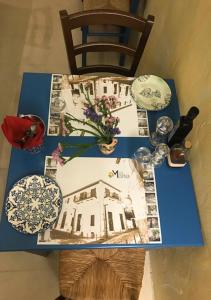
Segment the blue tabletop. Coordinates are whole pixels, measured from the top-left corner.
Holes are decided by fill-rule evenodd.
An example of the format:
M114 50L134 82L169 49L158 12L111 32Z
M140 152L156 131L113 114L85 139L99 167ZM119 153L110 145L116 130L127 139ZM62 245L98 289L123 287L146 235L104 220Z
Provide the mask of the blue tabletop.
M162 235L162 244L130 244L126 245L122 244L114 244L110 245L106 244L66 245L37 245L37 235L31 236L20 233L13 229L8 221L3 208L0 226L0 251L36 250L40 249L45 250L62 249L120 247L131 247L156 248L186 246L203 246L203 241L200 223L189 163L184 168L170 168L167 164L163 164L160 168L155 169L158 202ZM44 146L41 152L37 154L32 154L22 150L12 149L5 194L5 198L15 182L26 175L37 174L43 174L44 170L45 155L50 155L60 141L69 139L73 142L78 142L82 137L59 137L45 136L45 141ZM18 111L19 114L30 114L39 115L44 121L47 127L48 120L49 102L51 82L51 74L31 73L24 73ZM134 152L138 147L143 146L150 147L148 138L133 137L129 138L119 136L117 148L111 157L131 157ZM150 131L154 130L157 118L163 115L167 115L171 117L174 122L179 118L179 109L174 82L173 80L166 80L170 87L172 92L172 100L169 106L165 109L159 112L148 112L149 123ZM88 156L99 157L103 156L96 147L89 150L82 156ZM83 137L83 139L92 140L92 137Z

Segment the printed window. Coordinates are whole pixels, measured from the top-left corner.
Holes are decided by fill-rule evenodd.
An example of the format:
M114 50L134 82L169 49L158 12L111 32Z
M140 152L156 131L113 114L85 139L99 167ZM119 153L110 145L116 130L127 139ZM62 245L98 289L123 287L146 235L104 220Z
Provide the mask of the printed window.
M51 166L51 162L52 162L51 158L48 158L47 161L47 166L50 167Z
M117 94L117 84L114 84L114 94Z
M90 95L93 95L93 85L91 83L90 88Z
M96 188L92 189L91 190L91 197L95 197L96 199Z
M107 92L107 88L108 87L104 86L103 89L104 94L108 93Z
M132 219L133 227L134 228L138 227L136 225L135 219Z
M104 198L111 196L110 195L110 190L107 188L105 188L105 194Z
M87 198L87 192L84 192L80 193L80 200L88 199Z
M126 211L125 209L125 216L127 220L132 220L130 219L135 218L135 215L133 210L128 210Z
M127 85L126 88L125 95L127 96L128 95L129 87Z
M123 217L123 214L120 214L120 220L122 229L124 230L125 228Z
M63 229L65 225L66 218L67 214L67 212L64 212L61 225L61 229Z
M112 212L108 212L108 217L109 229L110 231L114 231L113 220Z
M112 195L112 197L119 200L119 195L117 193L113 192Z
M54 225L54 228L56 228L58 224L59 219L58 217Z
M80 95L80 92L78 88L76 88L71 91L73 96L76 95Z
M71 227L75 226L74 225L74 215L71 220Z
M91 215L90 226L95 226L95 215Z
M80 231L81 227L81 222L82 214L78 214L77 222L76 231Z
M132 210L132 213L134 219L135 217L134 210Z
M84 88L83 84L80 84L80 89L82 93L84 92Z

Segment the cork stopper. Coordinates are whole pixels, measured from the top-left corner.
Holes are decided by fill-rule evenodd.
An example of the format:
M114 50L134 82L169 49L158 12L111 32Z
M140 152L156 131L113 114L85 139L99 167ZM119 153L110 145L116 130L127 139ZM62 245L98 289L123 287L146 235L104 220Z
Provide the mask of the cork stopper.
M184 143L184 147L187 149L191 149L192 145L192 143L188 140L187 139Z

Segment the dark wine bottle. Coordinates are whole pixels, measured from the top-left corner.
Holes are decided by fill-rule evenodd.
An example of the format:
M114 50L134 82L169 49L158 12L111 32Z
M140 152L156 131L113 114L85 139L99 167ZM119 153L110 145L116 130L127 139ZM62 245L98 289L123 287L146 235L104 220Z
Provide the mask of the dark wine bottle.
M182 143L185 138L192 129L193 127L193 121L199 113L199 109L197 107L193 106L194 107L191 107L186 116L181 116L179 120L175 126L173 128L169 136L167 145L171 148L173 145Z

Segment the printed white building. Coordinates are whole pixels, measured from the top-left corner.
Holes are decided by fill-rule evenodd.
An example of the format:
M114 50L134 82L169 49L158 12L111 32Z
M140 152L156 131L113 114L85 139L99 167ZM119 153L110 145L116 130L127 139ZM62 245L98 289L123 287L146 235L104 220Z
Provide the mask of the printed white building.
M120 77L97 77L92 76L83 80L83 78L79 76L70 75L69 77L68 75L68 87L66 84L65 87L71 89L72 93L72 95L82 96L88 86L90 96L94 98L94 97L98 96L100 97L104 95L109 96L114 95L118 98L123 98L125 99L130 98L130 88L131 84L134 79L132 78L126 78L124 79Z
M91 239L97 240L102 239L106 239L112 236L117 235L130 229L136 228L135 215L132 206L132 201L129 196L122 198L120 190L101 180L100 180L64 196L62 210L56 223L50 234L51 239L68 239L72 238Z
M110 77L106 77L102 78L97 76L91 76L87 78L83 78L83 76L69 75L63 75L62 80L62 86L60 91L51 90L51 100L50 113L48 133L50 135L57 135L61 134L59 129L61 125L60 122L60 111L71 113L75 116L80 119L84 119L84 106L83 102L86 102L85 95L88 90L89 96L92 102L97 97L108 96L114 96L118 99L115 105L111 110L113 112L118 111L118 117L119 115L119 110L132 106L132 101L130 89L133 78ZM79 135L81 133L74 132L75 135ZM55 97L58 93L59 96ZM120 113L121 119L122 117Z

